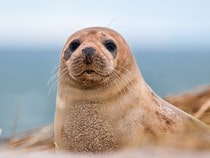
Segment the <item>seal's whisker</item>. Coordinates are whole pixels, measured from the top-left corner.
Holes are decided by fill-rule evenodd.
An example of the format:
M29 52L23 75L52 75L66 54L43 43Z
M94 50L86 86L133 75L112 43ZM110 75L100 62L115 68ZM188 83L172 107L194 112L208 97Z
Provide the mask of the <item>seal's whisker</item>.
M58 78L55 80L54 80L50 87L48 93L48 97L50 95L51 91L56 89L57 81L58 83Z
M56 66L56 67L52 69L51 74L57 73L60 67L61 66Z
M56 84L58 81L57 79L55 82L54 80L54 82L50 88L48 92L48 97L53 89L54 90L55 90Z
M123 69L125 71L127 72L125 73L129 73L127 74L132 75L130 71L124 67L119 65L117 65L116 68Z
M54 82L54 80L58 78L59 74L59 69L62 67L59 66L54 68L53 69L51 72L52 75L50 76L48 82L47 81L47 86L48 86Z
M68 68L67 67L65 68L60 68L60 72L59 71L55 73L57 74L52 75L48 82L48 84L51 84L50 89L49 87L48 95L50 95L51 91L56 89L56 86L58 81L59 73L61 72L65 72Z
M59 78L60 81L63 81L65 79L65 75L68 74L68 68L64 68L62 71L62 73Z
M112 20L111 19L111 23L110 21L106 27L108 28L115 22L120 18L116 18Z
M125 70L128 75L125 75L127 74L120 72L122 71L116 70L116 71L120 73L122 78L124 78L125 81L130 82L131 82L132 79L130 78L128 78L128 76L132 76L131 72L127 69L123 67L118 65L119 68L124 70L124 72ZM132 88L134 91L134 87L133 86L129 87Z
M121 90L122 94L126 93L125 88L124 90L124 86L126 86L124 83L130 82L128 80L124 78L122 73L116 70L115 69L115 73L118 75L120 86L122 87Z
M119 87L121 87L123 88L119 88L119 90L123 96L124 93L126 93L126 89L125 91L124 86L127 86L123 83L128 82L130 81L122 76L124 75L122 72L115 70L116 79L118 80ZM123 87L122 86L123 84Z
M54 82L54 80L58 78L58 72L54 73L56 74L51 75L51 76L48 81L47 83L47 87L48 86Z
M119 94L122 95L122 93L120 88L121 82L120 81L120 77L115 71L113 72L114 78L116 81L116 85L118 89Z
M121 85L125 84L123 83L127 83L131 82L131 79L127 77L128 76L123 73L117 70L115 70L115 73L117 73L120 79L121 80L119 80ZM135 97L134 92L134 90L131 90L130 94L129 92L128 94L133 98ZM132 84L131 85L131 86L127 88L132 89L133 89L134 88ZM126 90L123 88L124 93L126 93ZM128 85L123 85L126 86Z

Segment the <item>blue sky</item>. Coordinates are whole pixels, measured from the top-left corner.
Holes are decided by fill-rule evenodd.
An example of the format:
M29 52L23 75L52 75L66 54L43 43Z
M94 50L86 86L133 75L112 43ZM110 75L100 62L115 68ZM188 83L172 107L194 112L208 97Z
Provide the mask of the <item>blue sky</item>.
M90 26L107 26L121 33L130 44L145 48L162 48L167 47L194 48L206 48L210 49L210 0L129 0L76 0L35 0L31 1L27 0L0 0L0 47L7 47L12 44L17 47L32 46L52 46L61 47L70 34L79 29Z

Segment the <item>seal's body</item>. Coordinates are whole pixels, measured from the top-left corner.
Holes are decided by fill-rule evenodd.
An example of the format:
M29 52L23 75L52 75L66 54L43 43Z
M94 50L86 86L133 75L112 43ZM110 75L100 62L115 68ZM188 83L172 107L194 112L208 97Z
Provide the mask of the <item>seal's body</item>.
M60 66L60 71L57 96L56 100L55 129L55 140L58 150L62 150L84 152L95 152L112 151L124 148L138 146L145 143L170 136L176 135L186 129L186 124L189 126L205 128L203 124L191 116L169 104L158 97L146 84L140 72L125 40L116 32L110 29L98 27L84 29L72 35L65 44L61 57Z

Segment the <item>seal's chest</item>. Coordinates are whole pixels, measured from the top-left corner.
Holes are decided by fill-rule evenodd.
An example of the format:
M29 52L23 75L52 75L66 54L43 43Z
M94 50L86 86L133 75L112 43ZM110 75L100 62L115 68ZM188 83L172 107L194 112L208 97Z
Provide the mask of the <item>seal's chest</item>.
M102 114L98 108L93 104L89 105L86 104L82 106L81 105L73 108L75 109L70 109L70 111L66 117L61 131L62 139L67 150L76 151L82 151L99 152L112 150L116 150L118 147L119 141L116 133L112 127L112 126L111 122L110 122L100 115L102 115Z

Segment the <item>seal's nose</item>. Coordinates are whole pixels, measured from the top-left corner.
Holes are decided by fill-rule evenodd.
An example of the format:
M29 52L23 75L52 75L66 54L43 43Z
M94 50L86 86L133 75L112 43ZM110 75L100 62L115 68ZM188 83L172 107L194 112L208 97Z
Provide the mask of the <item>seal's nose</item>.
M94 48L90 47L85 47L87 48L82 49L82 54L84 58L84 61L87 65L92 63L92 58L96 51Z

